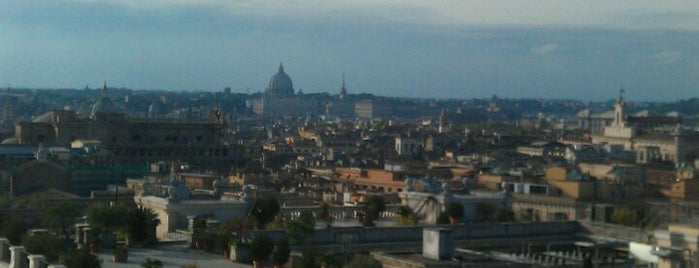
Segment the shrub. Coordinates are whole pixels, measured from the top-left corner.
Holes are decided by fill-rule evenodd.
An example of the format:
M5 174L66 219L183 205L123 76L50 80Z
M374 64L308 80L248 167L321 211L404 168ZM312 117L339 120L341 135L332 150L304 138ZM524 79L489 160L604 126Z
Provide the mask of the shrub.
M264 235L257 235L250 243L250 254L251 258L255 261L263 261L269 258L274 248L274 243L272 239Z

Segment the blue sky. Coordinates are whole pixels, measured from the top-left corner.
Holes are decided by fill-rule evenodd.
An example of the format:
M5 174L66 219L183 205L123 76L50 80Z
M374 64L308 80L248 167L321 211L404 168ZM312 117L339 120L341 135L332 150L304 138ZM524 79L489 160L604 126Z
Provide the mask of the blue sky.
M606 100L615 97L620 87L626 88L628 99L669 101L699 96L699 5L690 1L617 1L519 0L405 1L362 0L350 1L266 0L250 1L128 0L106 1L0 1L0 87L65 88L99 87L105 79L111 86L144 89L219 91L230 86L234 92L261 92L282 61L296 88L308 92L338 92L344 72L350 93L370 93L380 95L409 97L464 98L497 96L517 98L570 98L590 100Z

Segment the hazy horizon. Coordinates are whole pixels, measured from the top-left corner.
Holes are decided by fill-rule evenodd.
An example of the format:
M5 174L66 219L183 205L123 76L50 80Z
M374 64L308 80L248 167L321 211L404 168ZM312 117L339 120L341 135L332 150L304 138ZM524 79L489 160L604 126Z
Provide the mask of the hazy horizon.
M255 93L263 90L282 61L296 88L306 93L325 92L335 94L339 92L344 72L348 91L353 94L366 93L382 96L436 98L486 98L495 94L504 98L540 98L603 101L617 97L619 88L625 88L627 98L636 101L669 101L698 97L699 88L699 9L685 1L617 1L610 3L599 1L463 1L458 3L410 1L296 1L292 2L272 1L129 1L0 1L0 87L66 88L100 87L105 79L111 87L179 91L220 91L229 86L234 93Z

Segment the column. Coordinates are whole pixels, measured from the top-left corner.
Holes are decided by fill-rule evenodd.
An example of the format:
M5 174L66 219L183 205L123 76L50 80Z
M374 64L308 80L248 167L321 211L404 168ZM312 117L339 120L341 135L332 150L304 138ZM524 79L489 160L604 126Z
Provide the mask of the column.
M75 242L78 246L79 249L83 244L87 243L85 233L82 231L86 228L89 227L89 224L81 223L79 224L75 224L76 235L75 238Z
M9 263L10 261L10 253L9 249L10 245L9 240L5 238L0 238L0 262Z
M46 262L46 258L42 255L28 255L27 257L29 261L29 268L44 268L42 262Z
M11 260L9 266L9 268L26 268L21 266L24 260L26 260L27 255L25 247L21 246L13 246L11 247L10 248L11 256Z

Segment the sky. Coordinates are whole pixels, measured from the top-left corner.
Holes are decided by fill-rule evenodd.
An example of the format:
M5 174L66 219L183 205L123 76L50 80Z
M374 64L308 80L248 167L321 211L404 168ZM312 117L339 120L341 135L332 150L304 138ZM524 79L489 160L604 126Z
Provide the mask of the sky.
M550 98L600 101L615 98L623 87L627 99L641 101L669 101L699 97L699 4L695 1L601 0L453 0L449 1L399 0L286 0L282 1L264 0L118 0L108 1L86 0L0 0L0 87L67 88L100 87L105 80L109 86L137 89L220 91L229 86L233 92L252 93L263 91L281 61L297 89L307 93L318 92L339 93L344 73L349 93L367 93L386 96L433 98L481 98L497 95L502 98Z

